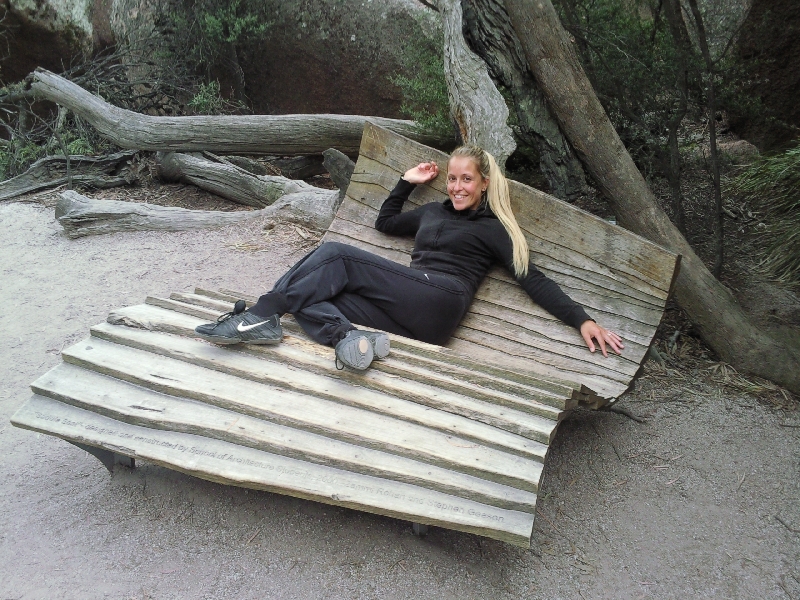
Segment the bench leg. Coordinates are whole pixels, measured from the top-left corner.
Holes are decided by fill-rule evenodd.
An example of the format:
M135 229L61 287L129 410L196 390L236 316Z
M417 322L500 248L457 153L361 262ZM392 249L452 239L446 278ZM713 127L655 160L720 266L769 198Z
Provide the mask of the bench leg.
M102 448L83 444L75 442L69 442L72 444L96 457L112 474L114 466L118 464L131 468L135 468L135 458L124 456Z
M412 523L412 530L415 536L424 537L428 534L428 525L417 523Z

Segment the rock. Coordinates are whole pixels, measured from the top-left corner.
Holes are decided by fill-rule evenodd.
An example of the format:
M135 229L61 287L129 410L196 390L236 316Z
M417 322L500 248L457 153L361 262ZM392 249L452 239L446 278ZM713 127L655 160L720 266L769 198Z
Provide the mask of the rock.
M0 73L4 82L15 82L21 80L37 67L41 66L56 71L61 71L65 65L69 66L70 58L93 48L93 32L92 19L95 3L91 0L39 0L35 2L28 0L0 0L0 13L3 17L4 42L8 47L3 49Z

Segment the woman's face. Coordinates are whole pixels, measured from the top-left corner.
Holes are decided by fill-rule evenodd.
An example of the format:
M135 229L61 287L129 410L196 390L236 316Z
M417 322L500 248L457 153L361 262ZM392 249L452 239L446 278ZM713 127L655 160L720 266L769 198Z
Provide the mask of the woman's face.
M480 203L482 194L486 189L489 182L488 178L483 178L480 174L476 162L470 157L459 156L450 158L448 163L447 186L447 192L456 210L475 209Z

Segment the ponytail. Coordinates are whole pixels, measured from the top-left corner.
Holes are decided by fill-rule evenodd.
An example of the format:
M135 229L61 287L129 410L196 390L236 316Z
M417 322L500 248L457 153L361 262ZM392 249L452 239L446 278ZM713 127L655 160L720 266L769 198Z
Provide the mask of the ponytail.
M503 225L512 241L513 255L513 268L515 274L519 279L527 275L530 258L528 244L511 209L508 181L499 168L493 156L477 146L464 146L457 148L450 157L465 156L473 159L477 163L479 172L484 179L489 178L487 193L489 207Z

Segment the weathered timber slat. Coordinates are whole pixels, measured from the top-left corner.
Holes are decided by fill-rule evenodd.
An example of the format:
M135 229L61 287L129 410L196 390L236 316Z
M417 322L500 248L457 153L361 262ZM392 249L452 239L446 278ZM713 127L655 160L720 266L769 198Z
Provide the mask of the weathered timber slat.
M511 510L533 511L536 499L535 494L403 457L344 442L298 429L288 427L198 402L154 392L122 381L67 364L61 364L34 382L31 387L35 393L123 422L154 429L194 434L298 459L415 485Z
M563 278L572 278L594 283L602 294L609 290L643 299L656 306L662 304L666 296L666 292L647 283L639 278L623 273L616 273L594 260L584 255L540 239L527 236L532 259L536 265L563 285L567 282ZM410 255L414 240L382 235L373 228L377 212L347 197L338 214L332 230L379 245L404 251ZM384 191L384 196L374 202L380 205L386 196ZM503 278L513 281L509 275L504 273Z
M405 397L412 397L419 393L420 388L413 382L382 374L379 367L365 374L336 370L333 363L333 350L307 340L305 335L285 335L283 343L276 346L258 346L249 348L243 352L272 357L276 360L306 371L330 375L359 386L382 390L395 390L395 394ZM201 318L191 317L188 313L154 309L146 306L134 306L114 311L108 316L111 324L122 324L136 328L188 336L192 335L194 326L205 321ZM534 377L529 374L512 372L487 365L479 365L474 370L477 379L485 372L493 377L506 377L512 386L522 386L522 392L530 391L529 398L559 409L564 408L564 398L570 398L575 388L563 384ZM425 345L418 346L411 340L393 336L393 343L410 348L416 353L426 355L436 360L446 357L446 363L442 368L447 369L450 363L470 368L472 361L460 359L450 354L426 350ZM184 306L174 306L175 310L184 311ZM169 306L169 302L161 302L162 305ZM485 379L478 379L487 385Z
M541 462L478 444L465 438L388 416L255 382L130 348L125 348L93 338L63 351L62 356L66 362L167 394L189 398L258 418L411 458L536 492L541 470ZM521 438L517 448L523 447L527 442L532 451L536 445Z
M414 379L422 379L437 388L449 390L500 405L507 406L549 418L557 418L558 409L563 409L563 394L567 392L562 389L560 395L546 389L547 385L536 387L514 383L449 362L422 357L412 352L402 350L398 346L403 344L400 336L391 335L393 349L390 357L374 364L372 369ZM148 297L147 304L208 320L214 319L231 308L228 303L215 309L207 306L223 304L219 301L199 295L173 294L171 300ZM302 331L293 319L283 318L283 329L303 337Z
M462 333L456 330L457 335L452 338L447 347L462 354L487 363L494 361L503 365L506 369L518 371L525 369L536 376L564 378L571 375L583 383L580 392L603 399L616 398L628 389L630 382L626 383L617 381L605 376L600 377L581 373L575 374L555 366L550 362L545 363L532 360L526 353L519 355L507 352L503 344L497 344L496 340L501 338L491 338L473 330L466 330ZM498 359L498 354L502 352L502 359ZM595 398L590 401L595 406ZM572 408L572 403L567 405ZM598 404L602 406L604 402Z
M373 390L368 388L353 390L351 386L337 378L308 373L298 382L297 370L281 362L265 360L261 357L248 354L227 352L221 348L197 341L179 337L164 338L151 332L101 324L92 328L92 336L105 340L247 379L301 392L414 422L480 439L485 443L491 443L496 431L477 426L472 422L484 423L505 431L547 443L554 428L553 419L557 419L558 411L549 407L542 407L547 412L549 419L439 389L426 384L414 393L413 385L406 387L401 397L388 396L394 389ZM419 404L437 408L444 413L469 417L465 420L450 416L437 423ZM486 430L482 440L480 430Z
M529 547L534 515L526 512L506 510L406 484L332 468L198 436L170 431L160 431L124 423L46 398L34 396L11 418L14 425L85 444L114 449L121 454L146 460L184 473L220 483L264 490L401 519L458 530L494 538L524 547Z
M530 374L526 369L512 370L479 362L455 352L448 348L398 336L394 336L393 344L429 358L446 360L448 364L457 364L481 373L492 374L497 377L536 388L542 387L558 395L566 394L567 396L575 390L581 389L581 385L555 377L542 378ZM234 302L238 299L244 299L251 303L256 301L256 297L229 290L221 290L217 292L209 292L198 288L195 293L207 295L217 298L226 299L230 302Z

